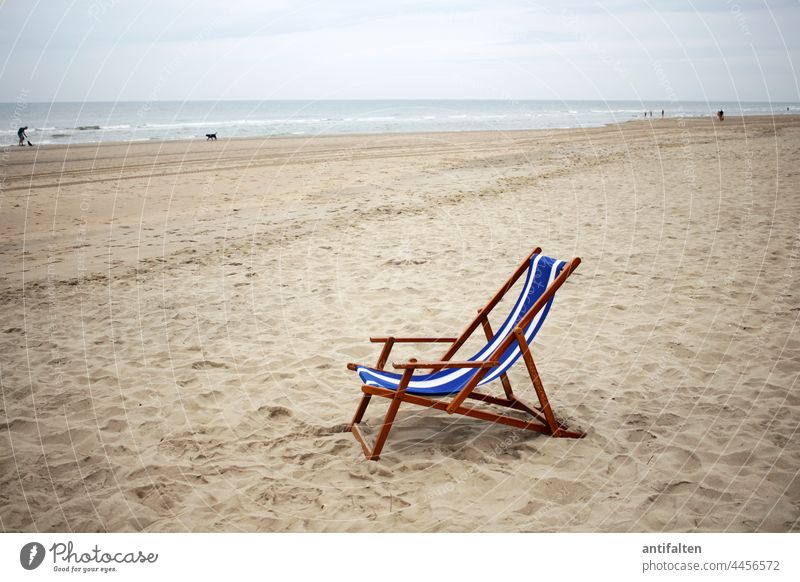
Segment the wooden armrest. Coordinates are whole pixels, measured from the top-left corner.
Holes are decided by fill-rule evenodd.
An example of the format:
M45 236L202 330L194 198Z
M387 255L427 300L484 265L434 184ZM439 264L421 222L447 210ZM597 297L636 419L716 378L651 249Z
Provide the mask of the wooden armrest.
M348 363L347 365L347 369L349 370L356 371L358 367L374 368L374 366L369 365L365 364L355 363Z
M392 339L396 343L452 343L457 340L457 338L451 337L400 337L387 336L389 337L370 337L370 342L375 343L384 343Z
M499 361L465 361L459 362L449 361L427 362L417 362L413 361L409 362L393 363L393 367L397 369L438 368L442 369L447 368L489 368L499 365Z

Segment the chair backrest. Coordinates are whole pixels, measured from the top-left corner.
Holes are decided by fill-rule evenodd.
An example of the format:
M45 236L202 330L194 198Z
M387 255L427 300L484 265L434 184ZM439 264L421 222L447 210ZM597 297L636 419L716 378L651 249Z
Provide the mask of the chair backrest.
M563 261L535 253L531 258L522 290L507 318L487 344L468 360L470 361L489 359L506 340L523 318L553 283L567 263ZM477 373L476 369L461 368L440 370L419 380L412 379L408 387L415 389L445 390L449 387L455 389ZM513 366L521 354L518 343L514 341L498 357L499 365L490 369L477 385L483 385L496 379ZM527 342L531 342L541 327L553 302L553 295L526 326L524 332Z
M538 254L531 258L530 264L523 287L515 304L505 321L485 347L469 360L484 360L492 356L528 312L545 292L564 268L567 262ZM513 366L522 353L517 342L513 342L498 358L500 363L497 367L490 369L477 385L483 385L496 379ZM537 334L548 314L554 298L553 295L524 329L525 338L529 344Z

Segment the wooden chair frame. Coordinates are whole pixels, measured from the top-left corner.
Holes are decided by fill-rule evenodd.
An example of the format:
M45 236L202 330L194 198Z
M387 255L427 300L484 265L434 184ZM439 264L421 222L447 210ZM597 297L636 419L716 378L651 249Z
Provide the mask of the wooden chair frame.
M478 310L478 315L458 337L370 337L371 342L384 344L374 369L383 370L395 343L450 343L449 347L439 362L419 362L414 359L404 363L393 363L393 368L404 371L396 390L366 385L362 386L363 395L349 428L362 447L368 460L378 460L393 424L401 402L405 402L470 417L564 438L583 438L586 433L570 430L555 418L523 331L582 261L576 257L570 261L487 360L481 361L451 361L451 359L480 325L489 341L494 335L487 316L528 269L531 259L542 250L537 247L520 265L484 307ZM536 407L526 404L514 394L507 374L500 375L505 397L498 397L474 391L476 386L490 369L498 365L498 360L514 341L518 343L540 406ZM414 372L419 369L441 370L447 368L480 368L470 380L449 402L444 399L408 394L406 390ZM373 445L369 445L359 427L373 395L388 398L391 402ZM528 421L462 405L467 398L524 412L536 419ZM348 363L347 368L355 371L361 364Z

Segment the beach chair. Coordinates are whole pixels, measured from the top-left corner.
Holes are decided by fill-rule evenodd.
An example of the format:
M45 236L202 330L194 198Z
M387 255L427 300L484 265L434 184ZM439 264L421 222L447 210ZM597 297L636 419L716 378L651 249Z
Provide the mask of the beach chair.
M555 418L530 351L530 344L540 329L550 309L556 292L580 263L579 257L567 262L543 256L537 247L521 264L458 337L371 337L370 342L384 344L375 366L350 363L348 369L356 371L362 382L362 397L349 428L370 460L377 460L384 446L401 403L413 404L545 434L555 437L582 438L585 433L570 430ZM440 361L422 362L414 360L392 364L397 373L384 369L395 343L432 343L450 344ZM527 405L513 393L507 372L521 356L524 361L539 403L539 407ZM385 397L391 402L372 446L368 444L359 426L373 396ZM525 278L521 292L511 311L496 333L492 329L488 318L492 310L524 274ZM473 356L464 362L451 359L480 326L488 343ZM517 410L525 419L497 414L487 410L463 405L467 398ZM475 389L499 379L504 392L504 397L489 395ZM430 370L420 375L419 370Z

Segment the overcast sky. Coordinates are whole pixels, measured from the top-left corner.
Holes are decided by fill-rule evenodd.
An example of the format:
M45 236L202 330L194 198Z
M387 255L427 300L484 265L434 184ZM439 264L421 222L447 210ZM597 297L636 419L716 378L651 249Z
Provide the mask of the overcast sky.
M160 0L131 2L115 0L70 1L0 0L0 101L173 100L210 99L396 99L418 98L509 99L800 100L800 1L784 0L774 2L710 0L659 2L614 0L546 2L499 0L481 2L448 0L390 1L202 1Z

